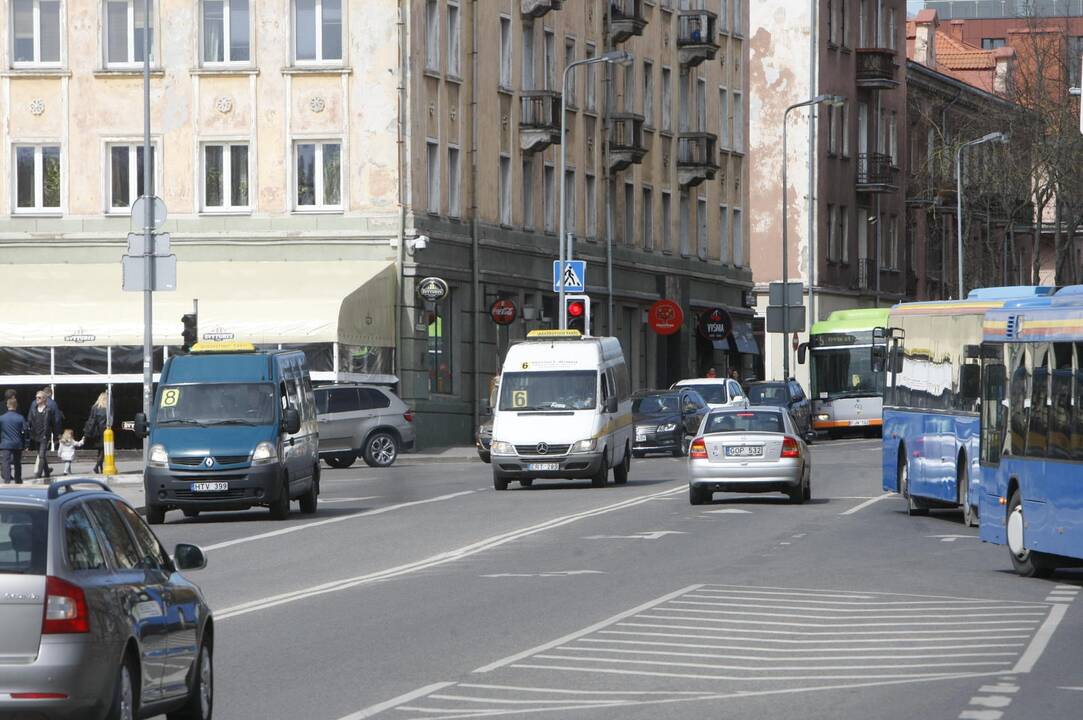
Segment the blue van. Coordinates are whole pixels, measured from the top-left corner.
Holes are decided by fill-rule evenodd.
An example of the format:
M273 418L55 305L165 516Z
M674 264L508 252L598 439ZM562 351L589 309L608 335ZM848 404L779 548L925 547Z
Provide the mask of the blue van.
M144 478L146 518L151 525L162 524L167 510L178 509L191 518L203 511L244 509L256 506L268 506L274 519L285 519L289 514L291 500L299 500L301 513L315 513L319 489L318 433L314 397L304 354L299 351L256 351L252 345L241 343L197 343L190 354L171 357L162 370L150 418L138 414L135 425L136 434L150 439Z

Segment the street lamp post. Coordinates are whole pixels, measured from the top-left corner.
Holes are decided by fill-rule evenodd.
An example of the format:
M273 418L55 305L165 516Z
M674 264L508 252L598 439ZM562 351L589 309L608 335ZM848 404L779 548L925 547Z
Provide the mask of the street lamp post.
M834 106L840 106L846 101L843 97L835 95L819 95L811 99L791 105L784 110L783 123L782 164L782 272L783 294L782 302L783 312L783 322L788 324L788 260L789 256L788 247L788 205L787 201L788 189L787 162L788 158L787 129L787 122L788 114L793 110L804 107L827 103ZM784 373L783 380L788 380L790 376L790 335L787 331L784 335L783 357Z
M963 150L968 147L975 146L988 142L996 142L1005 143L1009 140L1007 134L998 131L990 133L980 138L963 143L957 148L955 156L955 170L957 186L957 226L958 286L959 292L958 299L962 299L965 295L964 278L963 235L963 199L961 158Z
M565 67L562 78L561 91L560 145L561 145L559 212L559 262L558 281L559 293L558 312L560 329L567 329L567 319L565 315L564 304L565 293L564 272L565 260L571 260L571 243L566 244L565 196L566 190L565 180L566 150L565 146L567 82L571 71L578 66L602 63L629 63L633 58L632 54L618 49L593 58L588 58L570 63Z

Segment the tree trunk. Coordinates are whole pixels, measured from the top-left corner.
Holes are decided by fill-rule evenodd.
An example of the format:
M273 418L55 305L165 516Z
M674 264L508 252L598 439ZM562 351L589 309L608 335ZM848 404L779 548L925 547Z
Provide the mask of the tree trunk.
M1054 268L1054 283L1059 286L1069 284L1069 280L1067 277L1066 256L1064 244L1064 236L1062 224L1062 204L1059 197L1055 205L1055 209L1054 220L1055 224L1054 231L1054 247L1055 251Z

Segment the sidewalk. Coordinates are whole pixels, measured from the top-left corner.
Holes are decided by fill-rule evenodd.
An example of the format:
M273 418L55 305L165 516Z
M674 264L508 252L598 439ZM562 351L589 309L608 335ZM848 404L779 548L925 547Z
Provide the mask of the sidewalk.
M95 479L106 483L116 493L127 500L136 508L142 510L145 504L144 497L141 458L134 454L132 459L120 460L116 462L118 474L110 477L93 473L94 458L85 459L77 458L72 464L71 475L63 475L63 463L51 457L50 462L52 473L49 480L56 481L68 479L83 478ZM34 479L34 462L24 462L22 468L23 483L31 485L47 485L47 479ZM24 452L24 461L28 457Z

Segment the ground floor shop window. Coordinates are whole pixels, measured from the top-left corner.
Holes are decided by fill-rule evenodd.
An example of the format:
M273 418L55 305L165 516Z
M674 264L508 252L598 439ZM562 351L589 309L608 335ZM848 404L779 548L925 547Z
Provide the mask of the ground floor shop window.
M340 343L338 357L338 372L347 373L379 375L389 375L393 373L394 361L394 348L390 347L370 346L354 346Z
M450 394L454 393L453 380L453 372L452 315L449 302L429 312L427 334L427 355L429 375L429 394Z

